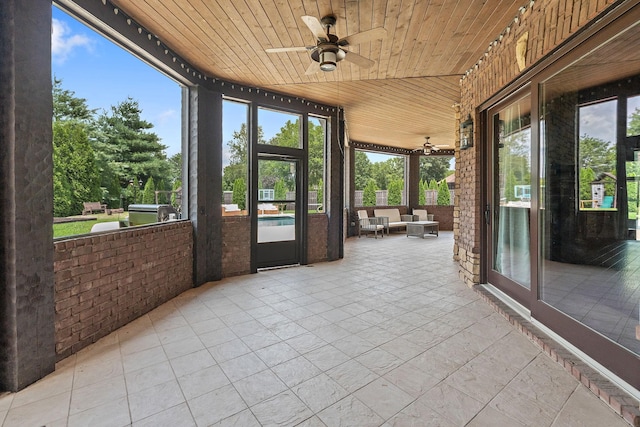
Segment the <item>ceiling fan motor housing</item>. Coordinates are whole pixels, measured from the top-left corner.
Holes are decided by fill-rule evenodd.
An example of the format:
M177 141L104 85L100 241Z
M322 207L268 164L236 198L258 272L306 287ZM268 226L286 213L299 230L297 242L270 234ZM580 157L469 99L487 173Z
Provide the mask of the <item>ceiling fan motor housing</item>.
M315 50L311 55L312 59L320 63L320 69L327 72L334 71L338 62L344 59L346 55L344 51L340 49L337 43L338 41L338 37L332 34L327 34L329 40L319 42Z

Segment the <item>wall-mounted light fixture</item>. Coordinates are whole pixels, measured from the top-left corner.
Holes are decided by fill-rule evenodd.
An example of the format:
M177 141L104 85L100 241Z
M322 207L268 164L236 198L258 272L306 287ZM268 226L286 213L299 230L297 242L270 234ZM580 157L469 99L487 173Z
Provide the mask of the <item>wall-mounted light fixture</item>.
M460 149L463 150L473 147L473 121L469 113L467 120L460 123Z

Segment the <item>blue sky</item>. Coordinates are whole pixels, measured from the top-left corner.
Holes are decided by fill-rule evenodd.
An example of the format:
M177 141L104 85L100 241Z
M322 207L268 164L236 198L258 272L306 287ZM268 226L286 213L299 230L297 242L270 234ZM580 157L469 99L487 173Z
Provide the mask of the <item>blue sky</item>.
M90 109L107 110L131 97L137 101L142 111L142 118L154 125L153 131L161 138L161 143L168 146L166 153L169 157L181 150L181 88L177 83L53 6L52 57L52 75L62 80L62 88L75 92L76 97L85 98Z

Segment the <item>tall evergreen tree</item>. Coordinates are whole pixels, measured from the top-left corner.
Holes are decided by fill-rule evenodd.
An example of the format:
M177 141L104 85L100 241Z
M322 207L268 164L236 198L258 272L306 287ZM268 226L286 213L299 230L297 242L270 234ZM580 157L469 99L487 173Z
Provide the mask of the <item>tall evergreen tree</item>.
M399 206L402 202L402 192L404 185L403 180L399 179L395 179L389 184L388 195L388 206Z
M425 191L427 188L426 183L424 180L420 180L419 185L419 205L423 207L426 203L426 196Z
M246 186L245 181L241 178L237 178L233 186L232 202L238 205L239 209L244 210L246 207Z
M54 216L66 216L81 213L83 208L82 203L90 201L103 201L98 172L93 151L89 142L93 123L93 111L88 108L85 99L76 97L74 92L62 88L62 80L54 79L52 91L53 103L53 121L52 125L53 145L53 160Z
M437 204L440 206L446 206L450 205L450 192L447 184L445 179L443 179L442 181L441 179L438 189L438 195Z
M142 203L147 204L154 204L155 202L155 184L152 176L147 181L144 186L144 189L142 193Z
M53 104L53 121L64 121L71 120L81 122L88 125L92 124L96 110L89 109L85 98L80 98L76 96L74 91L67 90L62 88L62 80L54 77L52 88Z
M377 204L376 191L377 189L375 180L370 179L363 191L363 206L374 206Z
M128 183L130 179L146 181L150 176L158 180L168 175L169 167L164 151L167 147L161 144L158 136L149 130L154 126L140 117L142 112L137 102L130 97L116 106L112 106L109 114L103 112L98 119L98 133L94 147L102 164L102 171L110 170L118 176L123 187ZM107 177L103 176L103 182Z

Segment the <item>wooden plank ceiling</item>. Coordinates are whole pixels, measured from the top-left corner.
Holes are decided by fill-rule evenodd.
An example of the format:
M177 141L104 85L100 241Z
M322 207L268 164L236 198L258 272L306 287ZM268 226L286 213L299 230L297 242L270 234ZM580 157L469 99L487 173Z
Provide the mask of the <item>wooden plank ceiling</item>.
M273 0L112 0L113 4L153 33L173 50L203 72L213 77L277 91L319 102L344 107L350 140L406 148L420 148L426 135L433 144L453 148L456 126L453 105L460 100L459 78L480 59L490 44L513 19L525 0ZM300 17L307 15L321 18L331 13L338 19L331 33L342 37L379 27L386 29L386 38L349 46L344 49L375 61L371 68L365 69L346 61L339 62L335 71L304 74L312 60L308 51L268 53L264 49L272 48L316 45L316 38Z

